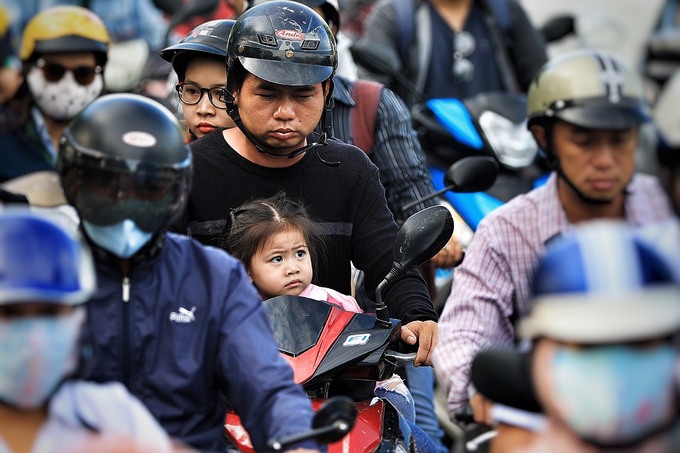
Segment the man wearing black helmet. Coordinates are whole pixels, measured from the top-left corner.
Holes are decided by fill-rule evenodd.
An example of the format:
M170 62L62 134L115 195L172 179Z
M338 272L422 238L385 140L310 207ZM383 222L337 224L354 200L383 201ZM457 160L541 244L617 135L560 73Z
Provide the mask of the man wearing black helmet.
M554 169L545 186L514 199L485 218L481 223L454 280L451 294L444 309L440 326L441 341L434 353L435 370L448 392L448 410L451 418L470 400L477 421L488 422L488 405L469 383L470 364L476 352L493 346L511 346L515 338L514 321L528 314L531 279L535 266L549 241L573 229L576 224L599 218L623 219L636 226L648 225L669 218L671 209L658 181L650 176L635 173L635 155L639 125L649 119L640 83L635 74L618 58L605 52L586 50L566 54L546 64L537 75L529 88L528 99L529 128Z
M350 293L350 261L366 273L366 290L370 297L391 266L393 240L397 228L387 205L377 169L359 148L328 138L332 100L332 79L337 63L335 41L325 21L311 9L296 2L273 1L249 9L237 21L229 38L226 100L227 110L238 127L204 137L191 145L195 160L196 181L186 210L176 227L209 244L219 237L229 210L253 198L270 196L284 189L289 196L304 200L312 216L322 223L328 236L330 252L319 271L319 283L344 293ZM429 364L431 349L436 341L436 316L422 279L415 270L399 280L385 298L392 316L403 320L402 339L411 344L420 343L415 365ZM320 122L323 128L320 135L311 133Z
M261 301L239 261L218 249L206 247L185 236L165 232L184 207L192 178L192 157L184 139L178 120L163 106L143 96L118 94L101 97L85 108L68 126L61 139L58 167L65 196L78 212L84 234L92 246L99 286L88 306L87 344L91 353L85 356L82 377L99 382L120 381L145 404L169 434L198 450L224 451L225 398L241 417L257 451L265 451L268 442L311 429L313 410L301 387L294 383L292 370L278 352Z

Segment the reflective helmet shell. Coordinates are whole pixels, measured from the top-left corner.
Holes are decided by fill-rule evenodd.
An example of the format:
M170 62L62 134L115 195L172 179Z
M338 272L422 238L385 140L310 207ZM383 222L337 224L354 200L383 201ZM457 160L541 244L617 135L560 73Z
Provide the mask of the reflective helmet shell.
M318 84L332 77L337 67L337 52L335 40L330 29L324 19L307 6L291 1L272 1L255 6L244 13L237 21L230 35L227 49L228 57L228 84L233 81L232 73L237 61L250 73L262 79L272 83L289 86L304 86Z
M84 108L65 130L62 136L57 167L66 198L77 210L82 220L102 227L132 219L142 230L151 233L160 233L166 230L181 212L187 200L191 182L192 160L179 123L175 116L161 104L146 97L134 94L113 94L100 97Z
M55 222L26 209L13 208L0 213L0 305L14 304L25 302L41 302L68 305L80 304L87 301L95 289L95 271L89 249L77 236Z
M172 63L173 68L177 74L183 73L189 58L201 56L214 57L223 59L226 65L227 49L227 41L235 20L214 20L201 24L195 28L177 44L168 47L160 51L160 56L165 60Z
M23 33L19 55L22 60L27 61L35 54L65 52L96 52L99 64L105 64L110 39L104 23L97 15L85 8L77 6L56 6L42 11L35 15L27 24Z
M337 0L292 0L305 5L311 8L321 8L326 18L330 25L334 25L340 30L340 9ZM255 6L273 0L251 0L249 3L249 7Z
M680 331L680 287L673 282L673 274L670 265L654 247L636 235L631 227L621 222L597 221L578 227L573 234L566 236L550 245L537 267L533 282L533 310L520 327L521 334L528 337L544 336L560 340L581 343L610 343L660 338Z
M569 52L546 63L536 76L530 86L527 100L529 125L547 118L557 118L579 126L589 128L619 130L637 126L649 120L648 106L644 100L642 85L636 74L619 58L606 52L588 49Z

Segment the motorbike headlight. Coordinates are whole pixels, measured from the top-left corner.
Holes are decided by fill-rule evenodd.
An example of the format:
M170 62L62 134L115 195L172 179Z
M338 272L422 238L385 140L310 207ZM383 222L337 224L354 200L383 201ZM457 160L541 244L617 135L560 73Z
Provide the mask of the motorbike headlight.
M533 162L538 150L538 147L526 125L526 120L518 124L511 121L493 111L486 111L480 116L479 123L484 134L501 164L512 169L525 167L529 165Z

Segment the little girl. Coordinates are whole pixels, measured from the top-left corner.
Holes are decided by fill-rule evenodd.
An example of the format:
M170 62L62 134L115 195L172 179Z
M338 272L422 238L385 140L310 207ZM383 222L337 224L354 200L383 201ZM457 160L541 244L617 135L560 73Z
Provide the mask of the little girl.
M323 233L319 225L309 218L303 206L288 198L281 192L271 198L256 200L246 203L231 211L226 226L224 246L233 255L242 261L253 283L264 300L281 295L301 296L324 301L340 306L345 310L359 313L363 312L354 298L331 289L313 284L313 271L323 248ZM376 395L387 398L408 421L415 422L415 411L411 393L397 374L386 380L378 382L375 390Z

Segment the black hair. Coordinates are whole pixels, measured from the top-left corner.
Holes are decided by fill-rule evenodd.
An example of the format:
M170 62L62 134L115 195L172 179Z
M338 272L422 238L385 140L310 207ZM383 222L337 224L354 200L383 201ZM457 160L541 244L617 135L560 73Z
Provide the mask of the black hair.
M281 191L272 197L250 201L230 211L226 223L221 245L235 257L242 261L247 270L250 270L251 261L253 257L273 235L291 229L299 231L303 237L309 250L313 268L316 269L325 247L324 235L321 226L310 218L301 202L294 201Z

